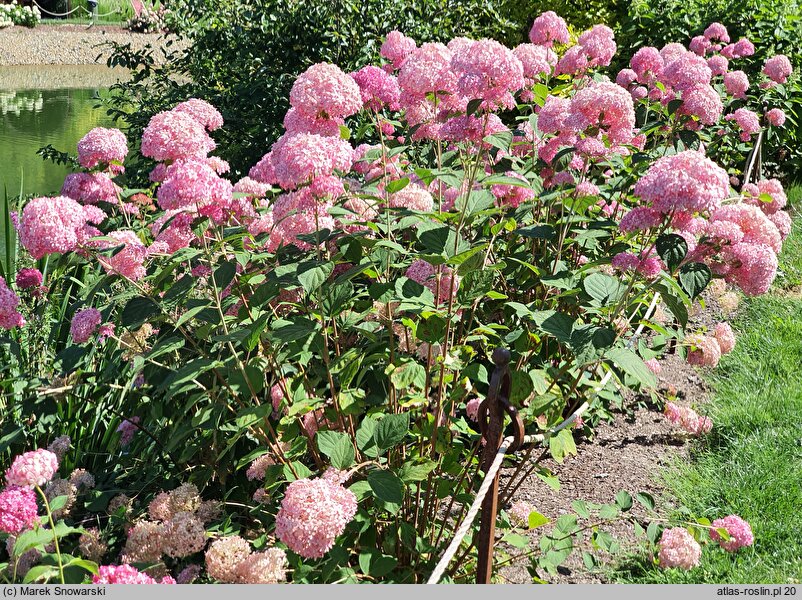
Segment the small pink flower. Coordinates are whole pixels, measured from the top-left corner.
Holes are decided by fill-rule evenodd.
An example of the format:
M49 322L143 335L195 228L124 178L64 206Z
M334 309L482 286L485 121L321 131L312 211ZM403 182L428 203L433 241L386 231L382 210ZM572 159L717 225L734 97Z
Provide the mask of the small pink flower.
M750 546L754 543L754 536L751 527L747 521L736 515L730 515L723 518L714 520L711 525L710 536L712 540L718 542L721 547L729 552L734 552L743 547ZM721 528L725 529L729 535L729 539L725 540L717 530Z
M128 152L127 141L125 134L121 130L98 127L91 130L78 142L78 163L85 168L92 168L107 165L111 167L114 172L120 172L124 170L121 165L114 165L110 163L123 163Z
M25 325L25 320L21 313L17 310L20 300L18 296L8 287L4 279L0 276L0 328L7 329L11 329L15 327L21 327Z
M34 491L26 487L20 487L11 485L0 492L0 531L11 535L15 535L21 532L32 528L38 521L38 513L36 495Z
M38 449L17 456L5 473L7 484L11 486L29 487L42 486L53 478L58 468L58 458L54 453L44 449Z
M680 568L685 570L689 570L699 565L701 554L701 547L685 528L678 527L664 530L659 543L658 559L661 568Z
M92 308L86 308L76 312L72 319L70 330L74 342L79 344L88 341L95 332L102 321L102 316L99 310Z

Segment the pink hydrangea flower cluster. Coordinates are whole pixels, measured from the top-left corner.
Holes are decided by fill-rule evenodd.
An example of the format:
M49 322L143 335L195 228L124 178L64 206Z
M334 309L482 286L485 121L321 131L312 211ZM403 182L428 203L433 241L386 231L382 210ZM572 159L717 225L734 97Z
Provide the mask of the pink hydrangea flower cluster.
M523 500L519 500L514 502L508 511L512 522L516 525L524 527L528 527L529 515L534 511L534 507L529 503Z
M452 295L456 295L459 285L460 278L451 268L444 265L437 267L423 260L418 259L412 263L406 272L406 276L410 279L430 289L435 296L437 301L441 303L446 303Z
M124 447L131 443L135 433L141 429L138 425L140 422L140 417L135 416L130 419L126 419L121 422L116 431L121 433L120 444Z
M112 231L106 236L113 239L101 243L101 248L115 248L123 244L124 247L112 256L99 256L98 260L107 273L119 275L132 281L136 281L144 277L146 273L144 262L148 255L148 249L134 232L129 230Z
M786 116L783 110L778 108L772 108L765 113L765 117L768 123L773 126L778 127L782 127L786 120Z
M104 173L81 173L68 174L61 189L61 195L68 197L83 203L92 204L103 202L114 204L118 202L119 187Z
M141 572L133 566L126 564L121 565L108 565L100 566L98 570L98 574L93 576L92 583L100 585L119 584L135 585L146 584L175 584L175 580L169 576L165 576L161 581L157 581L145 573Z
M6 481L9 486L15 486L32 488L36 486L43 486L52 479L58 468L59 462L57 457L54 453L44 449L38 449L16 456L12 464L5 472Z
M381 47L380 52L381 56L390 61L392 69L397 70L401 69L405 61L412 52L416 49L416 42L399 31L392 31L387 34L384 42Z
M762 72L773 82L779 84L785 83L792 73L793 69L790 61L787 56L780 54L766 60Z
M730 515L723 518L714 520L711 524L710 536L712 540L718 543L722 548L728 552L734 552L743 547L751 546L754 542L754 536L750 524L738 515ZM725 529L730 538L725 540L723 536L716 530Z
M305 558L321 558L332 548L336 537L340 535L356 513L357 507L356 498L352 492L341 485L322 479L301 479L291 482L287 488L276 518L275 536L293 551Z
M118 129L97 127L91 130L78 142L78 161L81 166L88 169L107 166L113 172L118 173L124 170L121 164L126 158L128 151L127 139L124 133Z
M11 329L17 327L21 327L25 325L25 320L21 313L17 310L20 302L20 300L16 293L9 288L4 278L0 277L0 328L7 329Z
M26 290L34 288L41 288L43 281L43 275L37 268L22 268L17 274L15 280L16 286L20 289Z
M454 52L450 62L451 69L457 78L457 90L462 96L472 99L482 99L484 108L492 110L497 106L512 108L516 105L512 94L524 87L524 66L513 52L495 40L480 40L464 46Z
M685 528L677 527L664 530L659 543L658 560L661 568L680 568L688 571L699 564L701 557L701 547Z
M695 150L687 150L677 154L660 158L652 165L644 176L639 179L634 188L634 194L651 203L651 206L662 213L681 211L693 213L704 213L716 209L729 194L729 178L725 170L720 167L700 152Z
M475 422L478 422L479 414L479 409L482 402L482 398L473 398L466 403L466 413L469 419Z
M38 512L36 494L31 488L10 485L0 492L0 532L15 535L31 528L38 522Z
M689 433L697 436L709 432L712 428L712 421L709 417L700 415L690 407L681 406L671 402L667 402L665 408L665 413L668 420L674 424L679 425Z
M159 161L173 161L190 158L204 158L217 146L208 134L204 125L188 112L171 110L162 112L153 116L142 133L141 152L143 156Z
M318 63L310 67L296 79L290 93L290 105L309 118L335 119L347 117L359 111L362 107L362 98L360 89L355 80L343 72L335 65L327 63Z
M400 89L396 78L379 67L368 65L350 75L359 87L363 104L367 108L374 111L379 111L385 107L391 110L399 110Z
M223 118L219 111L213 106L207 102L201 99L192 98L177 105L172 109L173 111L186 114L191 117L208 131L213 131L223 126Z
M567 44L570 40L570 36L566 22L553 11L546 11L537 17L534 21L529 33L529 38L532 43L550 48L556 42L560 44Z
M740 138L743 141L749 141L752 135L758 134L761 130L759 116L754 112L745 108L738 108L732 113L726 116L724 120L734 120L737 124L741 131Z
M99 327L102 321L102 316L99 310L92 308L86 308L76 312L71 321L70 332L75 343L83 343L89 340Z
M724 83L727 93L738 99L744 99L749 88L749 83L748 76L742 70L737 70L726 73L724 76Z
M53 253L66 253L77 249L98 231L87 224L100 222L105 216L102 212L93 212L94 207L83 207L71 198L61 196L53 198L35 198L28 202L23 209L17 228L21 244L35 260Z

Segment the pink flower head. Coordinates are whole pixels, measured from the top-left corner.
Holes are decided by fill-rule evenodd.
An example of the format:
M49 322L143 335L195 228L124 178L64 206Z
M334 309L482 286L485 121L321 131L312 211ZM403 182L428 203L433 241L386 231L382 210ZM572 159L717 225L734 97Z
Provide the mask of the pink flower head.
M724 57L720 55L715 55L708 59L707 63L711 71L714 76L723 75L727 72L729 65L729 61Z
M634 194L651 203L654 208L664 213L669 213L674 211L703 212L715 210L729 194L729 178L726 171L698 151L688 150L672 156L662 157L656 161L634 186Z
M662 368L659 362L656 358L651 358L651 359L644 361L644 363L650 371L656 375L660 375L662 371Z
M457 91L466 98L484 100L483 107L492 111L497 105L512 109L516 104L511 94L521 89L524 85L524 68L522 63L513 52L495 40L484 39L465 46L454 52L450 64L457 79Z
M32 268L24 268L17 273L15 282L17 287L21 289L39 288L42 284L43 280L43 275L38 269Z
M99 202L118 203L118 196L119 188L105 173L85 173L81 172L77 173L68 174L61 189L61 195L68 197L83 203L95 204Z
M529 33L529 38L532 43L543 46L550 47L556 42L562 44L567 44L570 40L570 35L565 20L560 17L553 11L546 11L537 17L534 21Z
M354 80L335 65L327 63L318 63L310 67L296 79L290 93L290 104L300 112L312 118L344 118L356 113L362 108L362 100L359 87Z
M531 85L545 76L549 76L557 62L557 56L553 51L546 47L533 44L522 44L513 49L513 53L520 61L523 67L527 85Z
M306 133L313 133L324 136L340 137L341 129L345 122L343 118L312 117L304 113L293 107L291 107L285 115L283 123L287 134Z
M782 241L777 229L760 209L752 204L742 203L722 206L711 215L711 222L727 221L737 224L744 234L741 242L752 244L762 244L772 249L775 253L779 253L782 247Z
M712 42L715 41L726 43L730 43L730 38L725 26L717 22L713 22L704 30L704 37Z
M307 242L302 240L297 236L314 234L325 229L332 231L335 226L334 220L328 212L332 205L331 201L321 201L316 199L308 187L303 189L280 196L275 203L272 217L275 225L270 238L268 250L280 242L291 243L303 249L308 249L312 246Z
M698 55L704 57L708 51L712 46L711 42L703 35L693 37L689 44L689 50L694 53Z
M762 71L769 79L776 83L782 84L785 83L792 72L792 66L787 56L779 54L766 60L765 64Z
M259 198L264 198L270 189L270 185L255 180L249 177L243 177L233 186L233 192L245 194L252 197Z
M620 71L616 77L616 84L628 90L632 84L637 82L637 75L634 70L629 68L625 68Z
M758 195L767 195L771 197L769 202L758 200L757 204L765 214L770 215L776 213L785 207L787 203L787 197L780 181L776 179L763 180L757 182L757 187Z
M192 98L175 106L173 111L187 114L199 123L208 131L213 131L223 126L223 118L219 111L213 106L204 100Z
M540 131L547 134L556 133L566 128L566 123L571 107L571 101L565 98L554 96L548 96L543 106L538 114L538 119L537 126Z
M340 535L356 513L357 507L356 498L352 492L341 485L322 479L302 479L291 482L287 488L276 518L275 535L293 551L305 558L321 558L333 547L336 537Z
M246 472L247 480L264 480L268 468L275 464L275 460L268 454L263 454L251 462Z
M156 580L146 574L141 572L134 567L127 564L117 566L113 565L104 566L100 566L98 570L98 574L93 576L92 583L101 585L116 584L157 584Z
M726 116L724 120L734 120L741 130L740 139L743 141L749 141L752 135L759 133L761 129L759 117L755 112L745 108L739 108L732 113Z
M709 85L712 78L712 72L706 61L692 52L684 51L683 54L670 61L666 61L666 65L662 74L661 81L667 86L681 92L700 85Z
M145 276L144 262L148 255L147 248L133 231L128 230L112 231L106 235L114 240L101 242L101 247L106 249L124 245L123 249L117 252L112 256L98 256L98 260L107 273L119 275L132 281L138 280Z
M658 559L661 568L680 568L685 570L689 570L698 565L701 557L701 547L685 528L677 527L664 530L659 543Z
M281 138L273 148L271 160L276 180L283 188L291 190L315 178L331 175L336 171L348 172L352 164L353 150L347 142L339 138L325 137L315 134L298 134ZM255 179L269 183L255 176Z
M714 336L719 344L722 354L729 354L733 349L736 342L735 335L728 323L724 322L721 322L716 325L714 332Z
M717 91L712 87L708 85L700 85L687 90L682 93L682 97L683 103L681 107L682 114L686 114L698 118L700 123L707 125L712 125L718 122L723 110L723 104Z
M102 316L99 310L92 308L86 308L76 312L72 319L71 323L70 332L75 343L83 343L89 340L102 322Z
M15 327L21 327L25 325L25 320L21 313L18 312L17 308L20 301L17 295L8 287L4 278L0 277L0 328L7 329L11 329Z
M688 52L684 46L680 43L672 42L673 43L666 44L659 52L665 64L666 65L678 58L685 56Z
M380 51L381 56L390 61L393 69L398 70L402 67L405 61L408 57L416 48L416 44L414 40L397 31L392 31L387 34L385 41L382 45Z
M439 302L444 303L448 301L452 293L456 295L459 285L459 276L450 268L444 265L436 267L425 261L418 259L412 263L406 272L406 276L410 279L417 282L431 290ZM438 273L440 274L438 287Z
M746 97L746 92L749 87L749 81L747 76L743 71L737 70L735 71L729 72L724 75L724 83L727 93L736 98L743 99Z
M491 191L497 200L498 205L516 208L526 202L532 201L536 196L535 191L530 187L529 183L523 175L513 171L508 171L505 176L520 180L523 185L498 184L491 187Z
M659 51L653 47L642 47L632 57L630 61L630 66L637 75L639 82L643 84L649 84L661 77L663 70L665 66L665 62Z
M38 449L17 456L5 473L7 484L11 486L27 487L42 486L53 478L58 468L58 458L54 453L44 449Z
M38 512L35 492L30 488L11 485L0 492L0 531L12 535L16 535L21 532L32 528L38 521Z
M728 552L734 552L743 547L751 546L754 542L754 536L751 527L747 521L736 515L730 515L723 518L714 520L711 524L710 536L713 541L718 542L721 547ZM730 538L725 540L723 536L716 530L725 529Z
M424 212L432 212L434 205L434 200L430 192L424 188L414 184L409 184L401 190L390 195L388 203L390 207L397 208L404 208L415 211Z
M585 197L598 196L600 192L599 188L591 182L587 181L583 181L578 183L576 187L576 197Z
M718 363L721 357L721 349L716 338L697 334L692 334L685 337L685 343L689 348L687 360L689 364L706 367L715 367Z
M260 159L258 163L251 168L248 176L252 179L258 182L270 185L278 183L276 178L274 165L273 164L273 155L272 151L266 154Z
M180 210L184 209L197 210L200 214L215 217L219 217L221 212L231 208L233 188L230 182L219 177L212 167L204 162L197 160L180 160L169 167L165 180L159 188L157 194L157 200L160 207L164 210Z
M618 85L608 82L600 82L584 88L571 99L568 115L565 120L565 124L573 131L578 133L592 127L598 127L602 132L606 133L611 143L618 144L629 142L632 138L635 121L633 101L630 95Z
M378 111L385 107L391 110L399 110L400 89L396 78L378 67L368 65L350 75L359 87L364 106L371 110Z
M139 424L141 419L137 416L130 419L126 419L121 422L116 431L121 433L120 442L121 446L127 446L133 439L135 433L140 430Z
M99 165L103 166L108 165L112 171L118 173L124 170L121 164L125 159L128 152L127 140L125 135L121 130L98 127L91 130L78 142L78 163L85 168L94 168Z
M748 296L755 296L763 294L768 290L776 276L778 265L777 255L769 246L762 244L739 243L726 251L727 260L737 266L727 273L725 280L737 286Z
M568 75L577 76L582 74L591 66L588 60L587 54L582 46L577 44L568 49L565 53L559 60L555 68L554 75Z
M38 259L50 253L64 253L74 250L88 237L86 231L87 219L85 211L76 201L70 198L60 196L55 198L36 198L28 202L24 208L17 228L19 233L20 243L26 248L33 258Z
M142 134L141 149L142 155L158 161L172 161L189 158L205 158L216 146L201 123L188 113L173 110L159 113L153 116Z
M510 518L513 524L524 527L528 527L529 515L534 511L534 507L529 503L522 500L518 500L510 507L509 512Z
M665 414L668 420L672 423L680 426L692 435L698 436L709 432L712 428L712 421L709 417L700 415L690 407L682 406L671 402L667 402L665 408Z
M786 120L786 116L783 110L778 108L774 108L769 110L765 113L765 117L767 121L770 125L778 127L782 127Z
M478 420L479 414L479 409L483 399L477 398L473 398L466 403L466 413L469 419L475 422L479 421Z
M734 46L734 56L738 58L748 57L755 53L755 48L752 42L747 38L741 38Z
M192 229L192 223L194 219L194 215L189 212L175 211L165 211L151 226L151 232L155 239L154 246L158 244L164 253L171 254L182 248L188 247L195 239L195 235Z
M456 93L457 85L457 78L451 70L451 64L452 52L445 45L438 43L426 43L409 54L398 76L398 81L402 94L402 103L406 106L410 106L417 101L424 100L428 94L443 92L450 94Z
M598 24L593 26L590 30L584 32L578 37L578 42L587 55L590 61L590 66L608 66L616 51L616 47L613 30L605 25Z

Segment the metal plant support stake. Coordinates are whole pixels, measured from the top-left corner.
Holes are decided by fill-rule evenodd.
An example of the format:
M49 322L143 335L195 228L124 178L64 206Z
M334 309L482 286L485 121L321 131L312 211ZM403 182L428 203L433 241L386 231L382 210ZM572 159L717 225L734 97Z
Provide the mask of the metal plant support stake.
M496 348L491 358L496 365L491 378L488 395L479 408L479 423L485 442L482 458L482 469L486 474L490 470L502 442L504 431L504 420L506 415L510 416L514 431L514 440L508 451L513 452L522 445L524 438L524 429L522 421L516 410L509 401L511 382L509 368L510 352L502 348ZM495 541L495 526L498 509L499 475L496 471L491 487L482 504L479 535L477 543L478 561L476 582L481 584L490 583L493 570L493 553Z

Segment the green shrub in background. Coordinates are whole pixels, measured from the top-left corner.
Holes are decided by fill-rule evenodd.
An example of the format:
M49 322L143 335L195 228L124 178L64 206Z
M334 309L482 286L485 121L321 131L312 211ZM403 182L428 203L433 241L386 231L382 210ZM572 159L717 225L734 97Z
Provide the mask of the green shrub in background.
M529 30L535 17L545 11L551 10L563 17L575 30L580 31L587 29L598 23L606 24L615 30L626 13L628 3L621 0L507 0L502 4L501 13L518 27L516 32L520 38L513 43L519 43L526 40Z
M702 33L709 23L720 22L726 26L733 41L746 36L755 44L756 52L753 57L739 60L737 68L746 72L751 82L756 82L765 57L777 54L787 54L794 67L794 76L784 88L784 98L778 106L785 111L788 118L781 138L776 136L768 139L764 153L766 166L790 179L799 180L802 176L802 91L799 84L799 75L802 70L802 4L796 0L631 0L615 29L618 46L629 48L633 52L644 46L660 47L669 42L686 43L693 37Z

